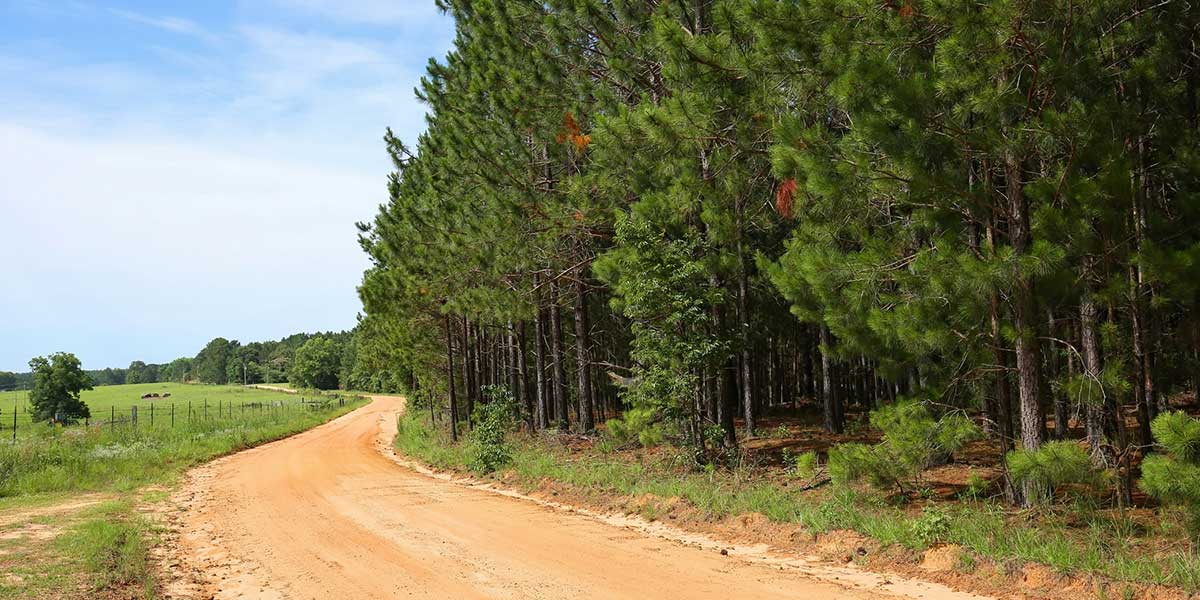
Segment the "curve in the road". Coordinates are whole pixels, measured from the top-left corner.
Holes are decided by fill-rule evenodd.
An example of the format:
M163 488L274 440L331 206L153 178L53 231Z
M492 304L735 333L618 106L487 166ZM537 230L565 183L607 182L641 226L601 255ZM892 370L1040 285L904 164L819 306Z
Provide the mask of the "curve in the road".
M593 598L597 599L864 598L919 596L926 600L973 597L933 584L848 575L851 570L808 564L796 558L735 557L654 535L636 527L618 527L596 516L561 511L533 502L424 474L400 465L385 453L404 399L377 395L367 406L299 435L228 457L196 470L184 491L183 509L178 519L177 570L191 570L190 585L176 586L176 594L229 598L362 599L369 598Z

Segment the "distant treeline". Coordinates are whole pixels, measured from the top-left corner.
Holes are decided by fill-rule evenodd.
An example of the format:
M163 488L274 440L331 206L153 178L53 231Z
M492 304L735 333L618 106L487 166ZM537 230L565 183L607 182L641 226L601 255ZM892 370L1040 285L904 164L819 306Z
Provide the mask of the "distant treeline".
M195 357L181 357L163 365L134 361L126 368L109 368L85 371L96 386L164 382L192 382L214 384L292 383L297 386L324 389L352 389L381 392L398 391L409 378L406 373L392 368L380 360L371 335L361 325L350 332L297 333L275 341L242 343L221 337L213 338ZM32 385L32 373L0 372L0 390L27 389Z

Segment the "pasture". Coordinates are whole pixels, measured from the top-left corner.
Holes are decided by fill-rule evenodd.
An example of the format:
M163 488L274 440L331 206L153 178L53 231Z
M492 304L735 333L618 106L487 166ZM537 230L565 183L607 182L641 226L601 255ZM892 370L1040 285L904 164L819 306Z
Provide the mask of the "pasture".
M137 407L138 426L155 426L170 425L173 410L176 424L191 416L202 415L224 417L227 413L236 414L279 402L295 403L308 395L295 396L276 391L235 386L172 383L168 382L109 386L101 386L82 392L81 397L92 413L87 423L103 425L112 421L123 423L132 419L133 407ZM27 399L28 391L0 392L0 432L11 436L14 405L17 409L18 436L29 432L32 422ZM158 398L142 398L148 394L159 394Z

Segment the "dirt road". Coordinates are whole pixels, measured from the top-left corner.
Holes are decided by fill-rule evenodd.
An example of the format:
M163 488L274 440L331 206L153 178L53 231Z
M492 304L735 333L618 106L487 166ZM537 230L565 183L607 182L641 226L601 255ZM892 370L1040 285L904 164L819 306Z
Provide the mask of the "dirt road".
M723 557L711 541L663 539L675 535L640 526L620 526L597 515L574 513L421 473L397 463L388 446L403 399L379 396L367 406L306 433L219 460L194 472L180 499L185 510L178 513L173 568L184 575L166 590L173 597L332 599L399 598L593 598L598 599L803 598L807 599L920 597L925 600L973 598L933 584L887 579L854 569L815 565L796 558L769 556L761 549L736 549Z

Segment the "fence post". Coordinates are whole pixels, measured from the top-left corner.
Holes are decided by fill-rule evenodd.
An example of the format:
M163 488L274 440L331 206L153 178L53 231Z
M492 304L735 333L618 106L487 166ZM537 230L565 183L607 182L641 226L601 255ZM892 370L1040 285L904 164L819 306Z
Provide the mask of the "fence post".
M137 422L137 405L132 405L131 408L131 428L136 428Z
M154 403L150 404L150 426L153 427L154 423Z
M115 427L115 405L111 406L110 407L110 427Z
M203 412L204 410L204 419L207 420L208 418L208 409L207 398L205 398L204 401Z
M173 402L171 404L171 425L172 429L174 428L175 424L175 406Z

